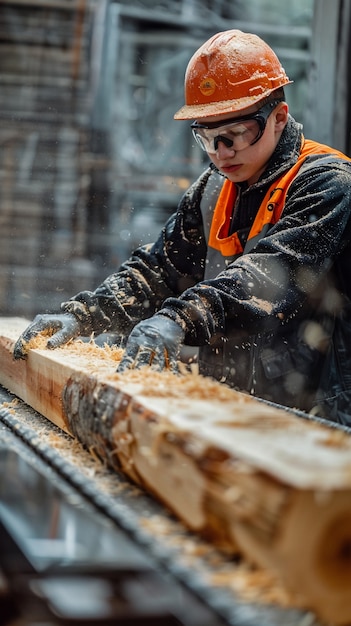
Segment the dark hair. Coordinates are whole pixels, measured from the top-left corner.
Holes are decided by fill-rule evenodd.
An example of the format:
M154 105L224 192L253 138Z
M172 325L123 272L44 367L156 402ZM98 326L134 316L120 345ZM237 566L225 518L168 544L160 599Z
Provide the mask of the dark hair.
M283 87L279 87L279 88L273 91L267 98L267 102L271 102L273 100L278 100L285 101L285 92Z
M285 101L285 92L283 87L280 87L275 90L271 92L268 96L258 102L257 105L259 109L266 105L266 104L270 103L274 101Z

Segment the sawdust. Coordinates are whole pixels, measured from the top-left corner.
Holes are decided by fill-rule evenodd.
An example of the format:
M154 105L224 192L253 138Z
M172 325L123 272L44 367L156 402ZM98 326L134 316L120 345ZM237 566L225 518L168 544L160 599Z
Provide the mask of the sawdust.
M52 336L52 332L47 331L49 330L44 330L39 334L32 338L28 341L23 343L23 350L25 354L28 354L29 350L34 349L46 349L48 338Z
M279 581L271 571L265 570L250 564L242 560L238 565L232 567L228 566L222 571L211 573L209 577L210 584L215 587L227 587L239 595L244 600L264 604L274 604L284 608L304 608L302 603L297 596L288 591Z
M108 376L110 381L136 384L140 386L140 393L145 396L152 396L172 398L179 398L188 397L201 400L217 400L221 402L233 402L233 400L243 403L250 401L249 397L230 388L216 381L191 372L180 375L167 371L158 372L147 367L136 370L129 370L120 374L116 372L112 376Z
M59 352L65 354L73 354L85 357L92 357L99 360L110 362L115 364L121 360L124 350L115 346L111 346L106 343L103 347L97 345L91 337L91 341L84 341L80 339L72 340L66 344L55 349L55 352ZM26 345L26 351L32 349L47 349L47 341L50 334L48 333L42 333L31 339Z
M158 372L148 367L134 370L128 370L122 373L116 373L117 366L122 358L124 350L116 346L111 346L107 344L103 346L97 346L92 337L91 341L73 340L54 350L63 356L80 357L84 360L84 369L93 372L98 372L100 364L111 365L111 371L107 378L112 382L120 382L140 385L140 393L145 396L181 398L185 396L201 400L217 400L221 402L231 402L235 400L241 403L250 402L250 396L236 391L217 381L202 376L198 373L197 368L191 368L187 370L183 367L180 374L167 371ZM28 349L46 349L47 336L39 335L28 342Z
M16 413L16 407L17 407L19 403L19 399L18 398L14 398L11 402L2 402L0 406L2 406L7 409L8 412L13 415Z

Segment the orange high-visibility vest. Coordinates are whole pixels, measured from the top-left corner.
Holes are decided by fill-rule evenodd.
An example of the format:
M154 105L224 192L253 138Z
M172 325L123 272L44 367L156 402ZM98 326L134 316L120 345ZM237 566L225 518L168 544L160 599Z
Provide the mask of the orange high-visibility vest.
M250 231L244 250L236 232L229 234L231 218L237 195L237 185L226 178L220 190L214 209L209 205L201 207L205 224L209 223L208 242L208 252L206 261L205 278L213 278L238 256L251 250L256 244L279 219L283 211L286 195L292 182L308 156L314 154L335 156L344 160L351 161L349 157L339 151L322 144L303 138L303 144L297 161L290 169L277 179L270 186L261 203ZM209 210L212 216L207 215Z

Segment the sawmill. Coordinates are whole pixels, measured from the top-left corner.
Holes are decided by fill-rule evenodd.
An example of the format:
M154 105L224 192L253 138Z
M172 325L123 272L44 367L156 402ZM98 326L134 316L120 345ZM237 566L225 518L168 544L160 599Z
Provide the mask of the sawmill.
M233 145L223 123L240 124L224 110L220 123L192 123L174 115L184 104L184 78L189 60L206 40L232 28L264 39L281 60L294 88L286 91L290 114L303 125L304 135L351 158L351 93L350 89L351 1L302 0L284 5L275 0L5 0L0 3L0 267L0 626L304 626L351 626L351 409L343 408L350 420L328 419L324 412L246 390L201 372L196 357L180 359L174 372L165 347L165 367L121 367L132 350L104 326L89 326L49 345L64 330L60 315L54 329L44 323L69 302L63 314L78 319L82 309L71 307L74 293L91 293L137 249L149 249L166 222L170 224L181 198L209 165L210 149L200 143L213 135L216 153ZM255 116L236 116L247 130Z

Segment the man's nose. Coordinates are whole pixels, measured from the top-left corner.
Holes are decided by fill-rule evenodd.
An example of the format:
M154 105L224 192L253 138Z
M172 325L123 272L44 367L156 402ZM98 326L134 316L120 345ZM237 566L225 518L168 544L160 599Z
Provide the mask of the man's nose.
M232 156L235 151L233 147L233 141L228 138L220 135L216 137L214 139L214 147L216 152L218 156L227 156L229 152L231 156Z

